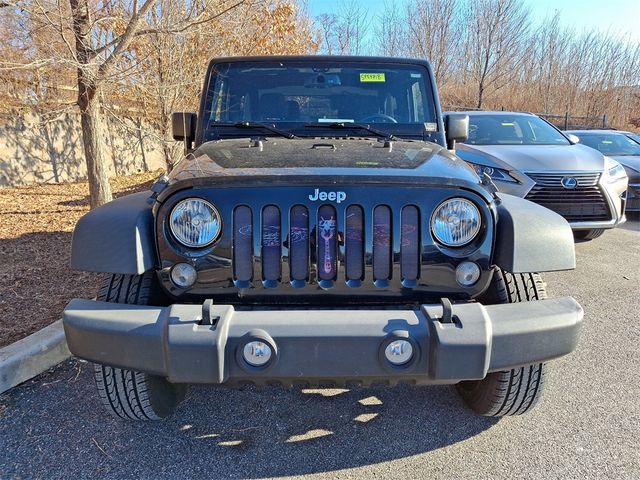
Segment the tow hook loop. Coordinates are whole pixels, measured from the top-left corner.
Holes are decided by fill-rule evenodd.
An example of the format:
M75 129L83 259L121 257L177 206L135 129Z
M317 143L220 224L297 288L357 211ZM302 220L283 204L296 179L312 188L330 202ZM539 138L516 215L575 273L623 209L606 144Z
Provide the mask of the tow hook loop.
M212 315L211 310L213 303L212 299L206 299L202 306L202 319L199 325L208 325L215 326L220 318L219 316Z
M441 298L441 302L443 310L443 314L441 319L441 323L453 323L452 306L452 305L449 299L445 298Z

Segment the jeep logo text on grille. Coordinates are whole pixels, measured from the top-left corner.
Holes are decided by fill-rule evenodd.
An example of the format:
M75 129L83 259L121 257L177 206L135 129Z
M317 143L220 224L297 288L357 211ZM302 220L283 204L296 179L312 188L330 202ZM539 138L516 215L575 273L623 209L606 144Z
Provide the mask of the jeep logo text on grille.
M346 193L342 191L329 191L331 192L320 191L316 188L313 194L308 196L309 200L314 201L318 200L323 201L329 200L330 201L334 201L339 204L346 199Z

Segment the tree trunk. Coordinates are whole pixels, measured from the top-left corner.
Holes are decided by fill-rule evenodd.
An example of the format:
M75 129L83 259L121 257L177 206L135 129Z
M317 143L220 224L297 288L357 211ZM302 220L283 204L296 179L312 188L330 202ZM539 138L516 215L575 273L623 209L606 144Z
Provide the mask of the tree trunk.
M97 81L97 68L91 56L91 28L92 24L88 0L69 0L73 17L73 25L77 58L79 64L77 69L78 81L78 96L77 103L80 110L84 149L90 196L90 207L94 208L112 200L112 195L108 177L107 159L105 153L105 146L100 106L99 85Z
M484 91L484 85L482 81L481 81L479 85L478 94L478 99L477 103L476 108L480 109L482 108Z
M144 137L142 133L143 124L141 118L137 118L136 123L136 131L138 138L141 154L142 163L144 172L149 172L149 167L147 162L145 150Z
M100 109L99 97L96 93L96 87L92 85L85 85L83 81L84 76L79 74L78 86L79 90L78 104L80 109L83 143L89 184L90 206L94 208L112 200L112 195L108 176L107 159L105 153L105 144L103 134L104 129Z

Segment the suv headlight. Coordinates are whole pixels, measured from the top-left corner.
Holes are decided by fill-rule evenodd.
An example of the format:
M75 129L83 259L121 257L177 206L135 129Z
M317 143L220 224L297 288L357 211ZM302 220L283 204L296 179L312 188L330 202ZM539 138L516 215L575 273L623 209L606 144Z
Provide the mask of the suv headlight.
M481 221L479 210L471 201L463 198L452 198L441 203L434 211L431 218L431 231L435 238L441 243L447 246L457 247L465 245L472 241L480 231Z
M518 181L509 174L507 170L476 164L471 162L467 162L476 172L478 176L482 177L483 173L489 175L492 180L504 181L505 182L518 183Z
M614 183L627 177L626 171L622 165L616 161L608 157L605 157L605 180L609 183Z
M188 198L177 203L171 212L169 221L171 233L182 244L188 247L203 247L209 245L217 239L221 232L221 218L219 213L215 207L210 203L202 199L196 198Z

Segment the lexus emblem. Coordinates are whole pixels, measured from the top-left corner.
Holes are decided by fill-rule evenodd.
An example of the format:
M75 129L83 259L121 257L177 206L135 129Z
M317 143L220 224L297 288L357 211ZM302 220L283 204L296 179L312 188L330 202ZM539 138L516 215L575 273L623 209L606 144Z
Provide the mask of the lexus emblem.
M578 182L576 178L572 177L563 177L561 180L561 185L566 189L574 189L578 186Z

